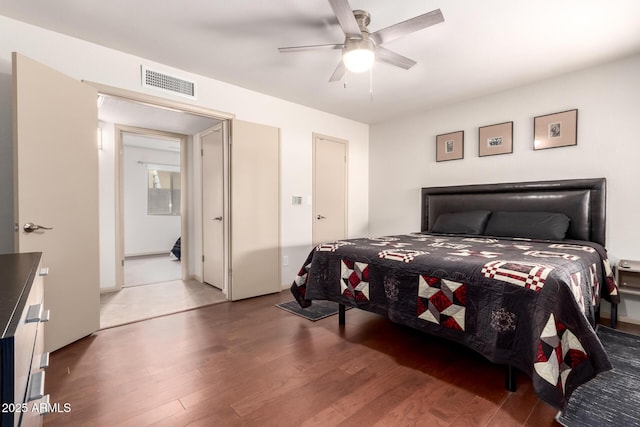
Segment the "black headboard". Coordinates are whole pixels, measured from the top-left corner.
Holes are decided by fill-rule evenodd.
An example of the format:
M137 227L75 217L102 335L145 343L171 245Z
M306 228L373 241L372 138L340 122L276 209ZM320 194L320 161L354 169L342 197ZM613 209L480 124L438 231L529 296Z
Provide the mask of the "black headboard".
M606 178L584 179L511 183L422 188L422 214L421 231L429 231L440 214L476 210L503 211L535 211L558 212L566 214L571 220L566 239L592 241L605 246L606 206Z

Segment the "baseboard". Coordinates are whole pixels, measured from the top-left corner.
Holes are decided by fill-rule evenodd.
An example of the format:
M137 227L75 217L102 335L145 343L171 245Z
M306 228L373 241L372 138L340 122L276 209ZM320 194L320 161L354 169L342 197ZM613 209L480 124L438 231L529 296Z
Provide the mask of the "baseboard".
M165 256L170 256L170 251L164 251L160 252L148 252L144 253L128 254L125 255L125 260L130 259L142 258L146 257Z
M626 316L618 316L618 322L620 323L624 323L636 325L640 325L640 319L633 318ZM610 317L601 316L601 320L605 320L610 321Z

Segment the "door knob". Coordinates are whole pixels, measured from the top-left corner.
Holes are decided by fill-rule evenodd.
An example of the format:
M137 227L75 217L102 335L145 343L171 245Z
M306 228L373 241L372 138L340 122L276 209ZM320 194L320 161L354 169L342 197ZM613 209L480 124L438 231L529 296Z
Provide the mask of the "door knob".
M322 215L317 215L316 219L319 220L326 219L326 217Z
M25 232L30 233L34 231L41 230L50 230L54 229L51 227L47 227L28 222L24 224L23 229Z
M218 217L213 218L213 220L218 221L222 221L223 217L222 216L218 216Z

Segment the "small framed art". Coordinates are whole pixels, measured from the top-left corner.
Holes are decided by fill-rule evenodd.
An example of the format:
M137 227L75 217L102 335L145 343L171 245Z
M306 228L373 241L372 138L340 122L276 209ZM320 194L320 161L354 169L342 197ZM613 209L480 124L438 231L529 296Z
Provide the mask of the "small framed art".
M450 133L438 135L436 137L436 162L460 159L464 158L464 130Z
M540 116L534 118L534 150L538 150L559 147L577 145L577 109Z
M479 129L479 157L501 154L513 153L513 121L508 122L481 127Z

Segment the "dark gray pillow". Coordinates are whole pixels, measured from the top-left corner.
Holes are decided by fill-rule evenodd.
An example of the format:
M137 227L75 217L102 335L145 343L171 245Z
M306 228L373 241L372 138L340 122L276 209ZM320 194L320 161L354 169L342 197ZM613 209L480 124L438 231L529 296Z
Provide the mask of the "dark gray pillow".
M570 223L570 218L561 213L545 212L493 212L489 220L486 225L484 235L507 237L518 237L549 240L564 240Z
M491 214L491 211L480 210L476 211L449 213L439 215L435 222L431 231L439 233L466 234L482 234L488 219Z

